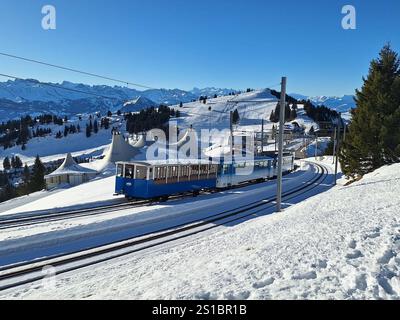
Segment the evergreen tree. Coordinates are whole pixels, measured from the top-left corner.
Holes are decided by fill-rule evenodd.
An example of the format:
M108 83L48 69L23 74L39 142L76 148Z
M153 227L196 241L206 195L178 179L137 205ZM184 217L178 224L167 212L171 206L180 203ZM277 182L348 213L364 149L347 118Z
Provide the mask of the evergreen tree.
M275 115L274 110L272 110L270 116L270 120L271 122L275 122Z
M9 170L11 169L11 165L10 160L8 157L4 157L6 158L3 161L3 166L4 170Z
M91 130L89 125L87 123L86 128L86 136L88 139L91 135Z
M237 109L235 109L235 111L233 113L232 120L234 124L237 124L239 122L240 118L239 114Z
M21 160L18 156L16 156L14 162L14 168L16 169L18 169L22 168L23 164Z
M14 170L16 167L16 161L14 156L12 156L11 161L11 166Z
M29 183L30 179L30 172L29 168L27 164L25 164L23 172L23 179L25 184L27 185Z
M356 108L352 112L352 121L349 126L348 134L346 136L346 140L341 147L340 158L342 169L345 175L354 178L359 177L384 165L399 161L400 155L400 132L399 128L400 118L400 64L398 56L391 48L390 45L386 45L381 51L378 59L374 59L371 63L368 76L363 79L364 83L361 91L356 90Z
M44 178L45 172L45 168L38 155L37 156L34 163L32 173L32 177L30 183L30 188L29 188L31 192L39 191L45 188L45 182Z
M99 129L98 128L98 124L97 120L94 120L93 129L94 133L97 134Z

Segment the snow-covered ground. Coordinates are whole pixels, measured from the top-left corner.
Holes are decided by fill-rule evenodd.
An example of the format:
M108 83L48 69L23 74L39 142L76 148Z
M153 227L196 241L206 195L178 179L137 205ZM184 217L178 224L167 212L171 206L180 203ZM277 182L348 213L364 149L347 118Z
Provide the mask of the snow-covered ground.
M6 210L2 210L2 204L0 204L0 216L19 213L35 211L40 211L53 209L55 211L59 208L63 208L68 207L77 209L81 207L97 205L107 205L116 202L121 202L124 196L114 196L115 176L112 176L94 180L87 183L63 190L57 190L57 192L43 192L46 196L42 195L37 201L34 196L28 203L19 204L18 199L12 200L8 202L5 208L9 208L14 200L15 204L12 209Z
M310 198L279 213L255 218L239 224L219 229L215 232L172 246L150 250L141 254L135 254L57 277L56 287L44 289L39 285L17 289L3 294L0 298L30 299L59 298L154 299L294 299L400 299L400 218L398 211L400 204L400 164L384 167L366 176L362 180L345 187L342 179L339 185L317 196ZM324 159L326 165L331 164L331 159Z
M89 246L105 244L111 241L155 231L205 218L217 213L234 209L242 205L248 204L274 194L276 190L276 184L274 180L268 182L239 189L230 190L215 194L203 195L195 199L191 197L159 204L135 207L127 207L116 211L90 216L10 229L4 229L0 234L0 265L4 265L33 258L46 257L53 254L75 251ZM93 187L97 182L91 182L36 201L36 208L44 208L51 205L54 200L64 201L67 195L78 198L75 202L82 206L81 202L96 199L103 201L111 196L106 191ZM285 176L284 183L285 191L302 185L315 176L315 168L304 163L301 169L292 174ZM7 212L8 218L17 217L22 210L18 208L16 210ZM102 183L105 187L107 183L113 183L104 178Z

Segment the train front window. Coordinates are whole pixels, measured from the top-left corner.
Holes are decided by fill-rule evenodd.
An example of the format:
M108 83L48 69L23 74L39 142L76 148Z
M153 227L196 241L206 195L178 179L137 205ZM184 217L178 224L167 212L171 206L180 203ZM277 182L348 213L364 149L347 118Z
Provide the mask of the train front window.
M134 166L132 165L126 165L125 168L125 178L128 178L133 179L134 177Z
M118 164L117 167L117 175L118 177L122 177L123 175L123 164Z

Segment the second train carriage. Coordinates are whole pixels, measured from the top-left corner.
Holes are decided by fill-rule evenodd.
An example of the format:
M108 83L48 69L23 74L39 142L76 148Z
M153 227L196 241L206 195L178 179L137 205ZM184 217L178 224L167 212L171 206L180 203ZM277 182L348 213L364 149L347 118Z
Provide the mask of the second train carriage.
M118 194L123 194L128 198L150 199L167 197L171 195L187 192L197 193L201 190L220 188L225 188L242 184L251 181L269 179L277 176L277 157L275 155L258 157L250 161L236 161L232 163L217 163L204 160L176 161L177 162L162 161L117 162L117 170L115 192ZM294 156L290 153L285 153L283 159L283 173L289 172L294 169Z

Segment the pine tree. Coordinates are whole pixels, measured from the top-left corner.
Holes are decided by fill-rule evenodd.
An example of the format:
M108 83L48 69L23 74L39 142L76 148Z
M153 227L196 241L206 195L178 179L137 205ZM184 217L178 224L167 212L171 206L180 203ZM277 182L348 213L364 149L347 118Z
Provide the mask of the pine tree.
M232 120L234 124L237 124L239 122L240 118L239 114L237 109L235 109L235 111L233 113Z
M274 110L272 110L270 116L270 120L271 122L275 122L275 115Z
M16 167L16 161L14 156L12 156L11 161L11 166L14 170Z
M374 59L371 63L368 76L363 79L364 83L361 91L356 90L356 108L352 112L352 121L350 124L346 140L342 145L340 154L340 158L342 169L345 175L354 178L360 177L386 164L389 164L399 160L400 156L400 131L398 127L400 120L400 62L397 54L391 49L390 45L386 45L381 51L378 59Z
M91 135L91 130L89 125L87 123L86 128L86 137L88 137L88 139Z
M99 129L98 128L98 124L97 120L94 120L93 129L94 133L97 134Z
M30 180L30 172L29 168L27 164L25 164L23 172L23 179L25 184L28 184Z
M14 162L15 160L14 166L15 164L14 168L16 169L18 169L22 168L23 164L21 160L18 156L16 156Z
M29 188L31 192L39 191L45 188L45 182L44 178L45 172L45 168L38 155L37 155L34 163L31 181L30 182L30 188Z
M11 165L10 160L8 157L4 157L6 158L3 161L3 166L4 170L9 170L11 169Z

